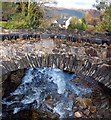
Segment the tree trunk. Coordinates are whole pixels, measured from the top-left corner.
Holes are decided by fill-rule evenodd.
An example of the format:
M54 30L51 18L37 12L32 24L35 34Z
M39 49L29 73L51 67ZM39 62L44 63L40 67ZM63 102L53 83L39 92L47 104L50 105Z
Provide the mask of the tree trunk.
M28 17L30 14L30 4L31 0L28 0Z

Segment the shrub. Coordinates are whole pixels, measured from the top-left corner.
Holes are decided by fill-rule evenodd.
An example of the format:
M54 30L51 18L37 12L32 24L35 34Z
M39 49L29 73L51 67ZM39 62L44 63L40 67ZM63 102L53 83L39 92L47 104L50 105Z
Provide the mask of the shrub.
M68 29L74 29L83 30L83 31L87 29L87 24L86 24L82 22L79 22L79 21L75 24L69 24Z

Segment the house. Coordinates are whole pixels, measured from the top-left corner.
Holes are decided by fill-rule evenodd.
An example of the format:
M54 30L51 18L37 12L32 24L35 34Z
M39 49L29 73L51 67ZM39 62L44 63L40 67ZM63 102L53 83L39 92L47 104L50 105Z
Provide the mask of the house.
M70 21L72 17L71 17L67 19L62 19L56 20L52 23L54 24L60 27L60 28L64 28L67 29L70 23Z

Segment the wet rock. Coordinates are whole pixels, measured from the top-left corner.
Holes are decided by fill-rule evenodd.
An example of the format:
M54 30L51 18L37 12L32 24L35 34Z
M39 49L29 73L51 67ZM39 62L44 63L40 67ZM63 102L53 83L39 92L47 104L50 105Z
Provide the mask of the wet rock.
M40 116L40 114L36 111L32 111L32 115L31 119L34 120L38 120Z
M19 70L14 72L13 71L10 78L12 83L15 83L17 86L20 82L22 77L23 77L24 73L24 69L21 69L23 70Z
M79 105L82 109L87 108L87 107L92 105L92 100L89 98L85 98L77 97L76 99L76 103L79 103Z
M54 108L54 104L57 103L52 99L47 99L45 102L46 106L50 109L53 109Z
M51 119L58 120L60 116L57 114L56 114L52 116Z
M96 107L94 106L89 106L89 109L91 113L95 113L96 111Z
M52 96L48 95L45 99L46 101L52 99Z
M32 115L30 110L24 110L20 112L19 113L14 115L9 112L5 117L5 119L3 116L2 120L19 120L17 119L26 120L33 120L31 119Z
M45 119L58 120L59 119L59 115L58 114L54 114L50 112L46 112L33 110L30 112L32 113L31 118L31 120L36 120Z
M56 114L52 114L48 112L47 116L48 114L47 119L58 120L60 116L59 115L55 113Z
M3 84L4 84L7 79L10 75L10 73L8 73L6 74L1 76L0 79L0 83L2 86L2 90L1 88L0 93L3 97L4 95L5 89L6 89Z
M23 78L24 73L24 69L20 70L18 70L7 74L4 76L3 74L3 79L4 81L2 85L2 96L9 94L11 91L15 90L16 87L20 84L21 80L22 76Z
M77 118L81 118L82 117L82 113L78 111L74 113L75 117Z
M78 78L70 80L70 82L79 82L80 78Z
M75 94L71 94L67 97L71 100L72 100L77 96Z
M83 113L87 116L89 116L90 112L87 108Z
M10 73L10 72L6 74L1 76L0 79L1 84L3 82L9 77Z

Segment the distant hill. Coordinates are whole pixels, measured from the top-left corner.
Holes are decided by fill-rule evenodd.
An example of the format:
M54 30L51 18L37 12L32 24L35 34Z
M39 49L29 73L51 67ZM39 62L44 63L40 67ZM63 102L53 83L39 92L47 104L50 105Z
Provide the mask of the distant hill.
M55 8L47 7L47 12L48 10L49 14L52 14L50 13L58 15L62 17L67 16L65 17L75 16L79 18L81 18L85 12L84 10L77 9L73 9L59 8Z

